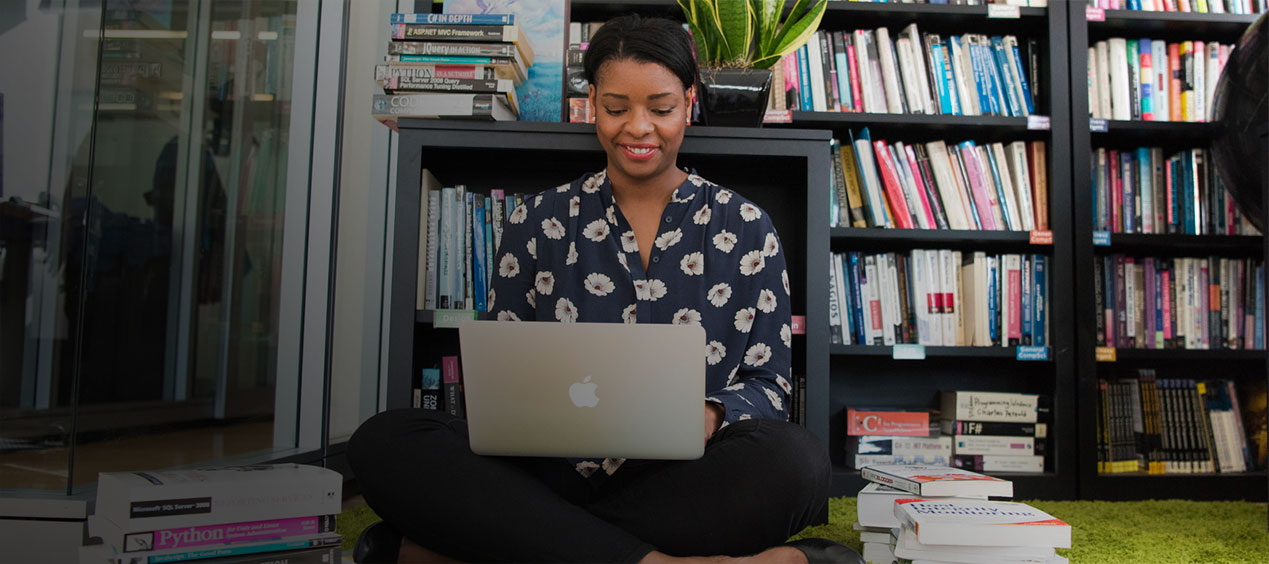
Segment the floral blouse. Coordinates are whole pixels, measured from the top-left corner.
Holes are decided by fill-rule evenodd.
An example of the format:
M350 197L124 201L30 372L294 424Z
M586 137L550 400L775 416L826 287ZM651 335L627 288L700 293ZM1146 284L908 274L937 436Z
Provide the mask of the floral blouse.
M496 271L487 307L502 321L555 320L563 322L608 322L694 324L705 327L706 400L724 407L723 425L750 418L787 420L791 378L791 321L790 290L785 259L773 224L762 209L738 195L692 173L678 189L665 209L645 273L633 230L615 204L605 170L536 195L511 212L495 259ZM622 460L611 459L603 461L577 460L578 471L589 477L599 467L612 475Z

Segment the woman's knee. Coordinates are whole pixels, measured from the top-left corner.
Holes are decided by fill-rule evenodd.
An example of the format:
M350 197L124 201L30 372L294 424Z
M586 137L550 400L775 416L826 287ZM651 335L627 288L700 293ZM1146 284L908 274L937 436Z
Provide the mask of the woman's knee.
M377 413L360 424L348 441L346 453L347 458L355 473L361 468L378 467L385 457L395 458L402 448L426 439L428 432L450 428L457 419L446 413L431 410L409 409L399 409Z

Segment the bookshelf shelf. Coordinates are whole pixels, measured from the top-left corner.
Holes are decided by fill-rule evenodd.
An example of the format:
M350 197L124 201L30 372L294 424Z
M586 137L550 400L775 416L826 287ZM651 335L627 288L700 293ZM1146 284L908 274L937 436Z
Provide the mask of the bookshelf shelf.
M1258 361L1262 362L1266 360L1265 350L1225 349L1208 350L1202 349L1154 349L1120 348L1116 350L1117 361L1138 361L1161 362L1184 361L1218 362L1235 361ZM1231 374L1224 374L1221 376L1231 376Z
M1138 253L1146 253L1170 256L1183 256L1197 253L1200 256L1218 255L1257 256L1262 252L1263 237L1254 236L1204 235L1150 234L1133 234L1113 233L1109 246L1099 246L1094 249L1098 254L1119 253L1133 254Z
M1045 253L1052 250L1053 244L1031 244L1030 232L1009 231L945 230L863 228L832 228L831 233L833 246L851 250L889 250L925 247L978 250L992 250L1035 253Z
M1107 37L1122 33L1138 35L1144 33L1169 35L1173 33L1186 34L1237 36L1258 18L1259 14L1251 15L1177 12L1156 12L1133 10L1105 10L1105 21L1098 22L1088 21L1089 35L1093 37Z
M827 112L793 111L791 124L767 123L763 127L778 128L806 128L829 129L843 132L850 129L870 128L875 138L889 136L899 140L924 140L943 139L959 141L967 139L978 141L1043 139L1049 136L1049 130L1028 129L1028 119L1024 117L903 114L848 112Z
M1015 359L1017 355L1017 347L971 347L939 346L923 346L926 358L974 358ZM894 347L883 345L847 345L835 344L830 346L830 353L834 356L861 356L890 358L894 356ZM1048 361L1018 361L1022 362L1050 362Z
M1160 143L1159 136L1163 135L1190 143L1197 139L1201 143L1220 132L1219 124L1207 122L1145 121L1141 120L1106 120L1106 131L1092 131L1095 140L1099 145L1119 140L1148 141L1155 145Z

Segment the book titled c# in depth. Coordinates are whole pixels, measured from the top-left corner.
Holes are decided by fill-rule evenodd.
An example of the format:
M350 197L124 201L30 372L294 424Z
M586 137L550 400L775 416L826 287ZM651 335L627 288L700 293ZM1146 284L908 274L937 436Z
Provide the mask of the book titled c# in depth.
M970 496L1013 497L1012 482L973 472L944 466L888 465L865 466L860 471L862 477L866 480L922 496Z

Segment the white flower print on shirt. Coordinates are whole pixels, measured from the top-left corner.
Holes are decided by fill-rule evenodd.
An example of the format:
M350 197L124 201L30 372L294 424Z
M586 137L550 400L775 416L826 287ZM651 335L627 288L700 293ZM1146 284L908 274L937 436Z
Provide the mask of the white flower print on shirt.
M676 195L672 198L672 202L677 203L690 203L695 197L695 193L693 193L688 195L688 196L684 198L680 198Z
M582 185L582 191L589 194L597 192L601 183L602 183L604 176L602 172L588 178Z
M575 264L578 260L579 256L577 251L575 242L570 242L568 252L565 263L567 265L571 265Z
M704 270L704 259L702 253L698 252L694 252L686 255L681 259L680 266L681 270L687 275L692 276L702 275Z
M771 350L769 346L764 343L757 343L748 349L744 360L745 364L756 367L760 367L769 361L771 354Z
M631 270L628 264L627 259L624 253L620 253L616 255L618 261L628 273Z
M737 311L734 320L734 326L736 330L745 333L749 333L752 327L752 325L756 312L754 308L750 307L751 308L743 308Z
M682 230L676 228L675 230L666 232L657 237L655 241L655 244L657 248L663 251L676 244L682 239Z
M776 382L785 393L792 393L792 387L790 383L782 376L776 376Z
M734 384L737 380L737 377L739 365L737 363L729 374L727 380L728 385Z
M585 280L585 284L587 291L597 296L607 296L615 289L615 285L607 275L600 273L590 273Z
M773 390L768 388L763 388L763 391L770 401L773 407L778 410L783 410L782 400L779 394Z
M790 324L783 324L780 331L780 336L783 343L787 348L791 348L792 343L791 338L792 334Z
M495 302L496 295L494 289L490 288L488 292L487 300L486 311L493 311Z
M544 198L544 196L540 194L535 197L534 202L534 206L535 208L539 207L542 202Z
M723 388L724 391L739 391L745 389L745 383L740 382L733 384L729 385Z
M750 203L745 203L740 206L740 214L744 221L749 222L759 219L763 214L757 207Z
M739 265L741 275L750 276L759 273L765 266L765 258L759 250L755 250L747 253L741 259Z
M594 242L602 242L608 236L610 228L608 223L602 219L596 219L587 225L583 231L583 235L588 239Z
M782 272L782 280L784 288L786 295L791 295L791 289L787 269Z
M708 224L712 216L711 208L707 205L705 205L693 215L693 222L698 225L703 225Z
M556 187L556 191L560 193L567 192L571 187L571 183L566 183Z
M529 239L526 243L526 248L530 256L533 260L537 260L536 237Z
M508 310L504 310L497 314L497 320L505 322L508 321L520 321L519 317L513 312Z
M690 174L686 179L695 186L700 187L705 181L703 178L695 174Z
M558 219L551 217L542 221L541 226L543 232L548 238L556 240L562 239L565 234L565 227Z
M636 299L641 300L651 300L651 286L648 280L634 280L633 283L635 291Z
M717 365L726 356L726 347L718 341L711 341L705 346L707 364L711 365Z
M732 294L732 288L726 283L719 283L711 287L707 295L710 302L716 307L722 307L727 303Z
M768 233L765 238L762 253L765 257L773 257L778 253L779 247L778 240L774 233Z
M577 217L580 212L580 196L573 196L569 201L569 217Z
M526 294L526 301L531 308L536 308L536 298L537 294L536 289L531 288Z
M597 462L587 460L578 462L575 466L575 470L584 477L588 478L601 468Z
M535 288L540 295L548 295L552 294L555 280L553 272L549 271L539 271L535 278Z
M520 271L518 261L512 253L506 253L500 261L499 270L499 275L505 278L511 278L517 275Z
M510 216L508 221L512 224L521 224L526 219L528 212L526 205L522 204L514 209Z
M730 253L734 247L738 240L738 237L734 234L724 230L721 231L713 237L713 243L717 249L725 253Z
M720 189L715 196L716 201L721 204L728 204L733 194L732 192L726 189Z
M613 205L609 205L606 210L606 217L612 226L616 226L618 223L615 212L615 208Z
M682 308L675 313L671 321L672 324L677 325L700 325L701 317L700 313L695 310L686 308Z
M632 324L637 322L637 304L632 304L623 309L621 316L624 323Z
M556 319L562 322L569 323L576 322L578 315L578 311L572 302L566 298L561 297L557 300L555 312Z
M627 253L632 253L638 251L637 240L632 230L626 232L621 235L621 243L623 251Z
M652 280L648 281L649 291L649 301L656 301L667 294L667 288L665 283L657 278Z
M776 308L777 304L775 294L767 288L760 291L757 308L765 313L772 313Z

